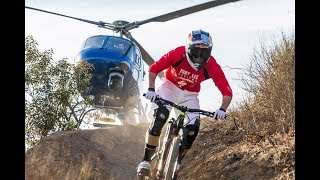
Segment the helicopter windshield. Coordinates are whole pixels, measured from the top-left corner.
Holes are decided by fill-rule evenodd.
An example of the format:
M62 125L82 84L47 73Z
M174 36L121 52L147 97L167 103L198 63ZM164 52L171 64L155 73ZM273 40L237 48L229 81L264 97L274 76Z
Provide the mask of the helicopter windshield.
M102 48L103 42L104 44L105 36L93 36L95 37L91 37L86 40L83 46L83 49L92 48Z
M126 40L115 37L111 37L107 40L106 45L106 49L109 50L114 50L119 52L123 54L125 54L130 46L130 42Z

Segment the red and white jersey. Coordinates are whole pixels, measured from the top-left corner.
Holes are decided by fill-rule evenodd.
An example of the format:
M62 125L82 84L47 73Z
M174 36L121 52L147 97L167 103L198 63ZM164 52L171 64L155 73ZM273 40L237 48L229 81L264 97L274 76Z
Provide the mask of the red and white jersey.
M185 50L185 46L180 46L173 50L172 50L164 55L157 61L149 67L149 72L157 74L165 69L165 78L172 82L178 87L183 90L194 92L199 92L201 88L200 83L205 80L204 67L207 71L209 78L211 78L223 96L232 96L232 91L226 78L220 66L212 56L209 59L207 64L201 69L197 71L191 67L187 59ZM177 66L173 67L174 64L181 60L183 61Z

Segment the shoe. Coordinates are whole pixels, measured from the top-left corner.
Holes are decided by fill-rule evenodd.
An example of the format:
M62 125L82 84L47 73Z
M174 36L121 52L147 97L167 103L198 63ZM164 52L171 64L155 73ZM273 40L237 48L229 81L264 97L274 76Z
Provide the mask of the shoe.
M138 165L137 170L138 175L145 176L149 176L150 174L150 166L151 166L150 162L146 161L143 161Z

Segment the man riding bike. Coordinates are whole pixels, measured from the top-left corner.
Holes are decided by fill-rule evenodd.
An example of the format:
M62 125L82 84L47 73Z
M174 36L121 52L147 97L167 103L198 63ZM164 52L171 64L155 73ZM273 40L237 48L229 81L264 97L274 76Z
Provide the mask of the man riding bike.
M180 46L170 51L163 56L149 67L149 86L148 91L145 96L153 102L157 95L164 99L189 108L200 109L198 95L200 91L200 83L205 80L211 78L223 96L220 108L215 111L214 119L225 119L226 115L226 111L232 99L232 90L220 66L211 54L212 46L212 39L209 33L200 29L191 32L187 38L187 46ZM143 160L137 167L137 173L150 174L150 159L154 153L159 142L161 131L169 116L171 108L164 106L160 107L156 104L152 103L151 107L154 112L152 122L150 125L145 137L146 141ZM179 170L181 165L181 161L191 147L198 133L200 125L200 116L196 113L187 113L186 118L188 134L181 145L179 151L177 170ZM155 81L157 74L165 69L165 77L159 89L155 93Z

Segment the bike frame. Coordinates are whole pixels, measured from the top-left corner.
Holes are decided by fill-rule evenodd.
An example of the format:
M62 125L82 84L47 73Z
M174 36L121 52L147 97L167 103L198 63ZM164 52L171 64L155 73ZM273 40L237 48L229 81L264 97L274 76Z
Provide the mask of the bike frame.
M152 167L153 171L152 176L154 176L156 170L157 176L162 177L166 179L172 179L172 176L174 176L175 168L178 159L179 151L179 145L185 137L186 135L184 132L184 120L187 112L198 112L198 113L209 117L213 117L214 112L210 112L198 109L190 109L186 107L177 105L169 101L157 97L155 101L158 105L168 105L172 107L176 108L180 110L180 114L175 118L171 118L168 122L165 133L162 139L162 143L161 140L155 154L151 157L151 161L154 166ZM157 160L154 162L155 158Z
M162 144L161 149L158 150L158 154L156 155L160 155L159 160L160 158L160 161L158 165L158 170L162 171L166 162L166 158L168 154L169 147L174 137L178 137L181 127L178 125L181 121L183 125L184 115L186 113L181 112L178 117L179 118L175 119L173 118L168 121L169 124L167 126L164 137L162 141Z

